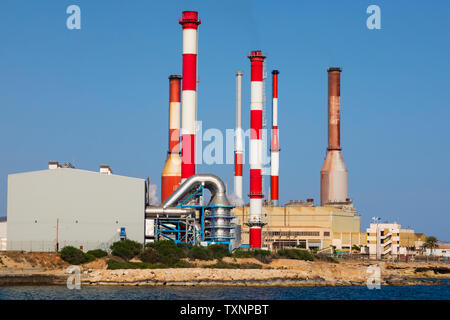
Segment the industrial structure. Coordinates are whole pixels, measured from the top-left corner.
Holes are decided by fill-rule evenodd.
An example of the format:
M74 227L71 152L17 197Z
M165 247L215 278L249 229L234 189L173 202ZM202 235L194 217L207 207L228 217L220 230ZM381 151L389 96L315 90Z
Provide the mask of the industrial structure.
M7 222L6 217L0 217L0 251L6 250L7 248Z
M361 218L348 195L348 172L341 153L340 132L340 68L334 67L328 69L328 142L327 155L321 171L320 190L320 206L316 206L313 199L297 202L291 201L283 206L279 205L279 181L278 70L272 70L272 119L270 200L263 201L263 130L265 115L264 65L266 56L259 50L251 51L249 57L251 65L250 80L251 94L250 103L249 204L238 207L232 206L227 196L226 186L221 179L213 174L197 174L196 169L197 74L198 28L201 22L196 11L184 11L180 20L183 36L182 54L183 58L182 75L169 76L169 143L167 156L161 175L161 205L150 205L149 180L114 175L109 165L101 165L98 172L80 170L69 164L50 162L47 170L13 174L8 176L8 233L6 241L6 222L0 220L0 250L6 245L9 250L42 251L57 251L68 244L86 250L101 248L107 250L112 243L127 238L143 243L164 240L197 245L224 244L232 250L241 247L275 249L290 247L301 247L312 250L350 252L356 246L369 255L379 257L404 254L423 243L424 236L402 228L399 224L373 224L365 232L361 232ZM236 124L234 154L234 194L243 201L244 135L242 125L242 91L243 71L236 73Z
M239 71L236 74L236 122L235 139L235 143L234 172L234 193L241 201L243 198L243 183L242 179L243 167L243 155L244 149L242 123L242 80L243 72Z
M274 206L278 206L279 198L279 152L278 123L278 78L279 70L272 70L272 95L273 99L272 106L272 129L271 152L271 201Z
M103 165L98 172L77 169L70 165L62 165L57 162L50 162L47 170L28 172L8 175L8 197L7 201L8 227L7 244L8 250L41 251L56 251L65 246L70 245L87 250L99 248L106 249L114 242L120 240L120 230L124 227L127 238L140 242L144 241L144 213L146 201L146 180L115 175L108 166Z
M262 185L262 143L263 97L263 64L266 57L260 50L251 52L248 57L251 62L251 99L250 106L251 112L250 117L251 119L250 130L250 214L247 224L250 228L250 248L261 248L261 244L262 228L265 224L262 219L262 206L263 202Z
M182 93L182 163L181 172L183 181L196 173L195 158L195 144L197 112L197 63L198 41L198 26L202 23L198 18L198 13L195 11L183 11L182 18L179 22L182 26L183 32L183 70Z
M169 87L170 85L169 94L169 148L165 165L164 166L161 177L161 201L164 201L177 189L181 182L181 168L180 145L180 98L181 76L177 75L171 75L169 78Z
M342 69L333 67L328 69L328 142L327 155L321 171L321 205L332 204L345 204L349 201L348 196L348 173L341 153L340 134L340 76Z
M328 206L315 206L311 198L304 202L291 202L283 206L273 206L268 204L263 207L263 220L266 224L262 233L262 246L271 250L300 246L309 249L322 249L331 248L334 237L340 238L343 233L353 233L359 236L360 232L360 218L355 209L351 207L339 208ZM243 207L237 207L232 210L232 214L239 218L240 221L247 221L249 217L251 208L245 206ZM242 243L248 243L251 231L244 223L242 226ZM351 248L350 242L348 245Z

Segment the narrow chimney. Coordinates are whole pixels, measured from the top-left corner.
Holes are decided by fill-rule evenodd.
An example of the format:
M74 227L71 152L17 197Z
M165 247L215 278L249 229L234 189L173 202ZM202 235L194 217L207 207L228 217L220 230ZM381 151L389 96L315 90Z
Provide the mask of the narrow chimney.
M180 99L181 79L181 75L173 75L169 76L170 93L169 94L169 148L167 158L161 176L161 202L164 202L178 187L181 181L181 168L180 145Z
M195 162L195 145L196 125L197 103L197 61L198 39L198 26L202 23L198 18L198 13L195 11L184 11L179 22L182 26L183 32L183 71L182 94L182 161L181 172L183 181L196 173Z
M262 236L262 228L264 224L262 220L262 204L263 200L262 189L262 155L263 149L262 145L263 93L263 62L266 57L259 51L252 51L248 57L251 62L251 117L250 150L250 210L249 221L247 224L250 228L250 248L261 248Z
M340 136L340 76L342 69L333 67L328 69L328 152L323 166L321 172L321 205L336 203L345 203L348 196L348 172L341 153Z
M242 173L243 171L243 143L242 120L242 110L241 106L242 100L242 80L243 72L238 71L240 72L236 72L236 121L235 144L235 155L234 162L235 160L234 179L234 193L238 198L243 199Z
M278 123L278 78L279 70L272 70L272 93L273 97L272 110L272 130L271 153L271 201L274 206L278 206L279 200L279 152Z

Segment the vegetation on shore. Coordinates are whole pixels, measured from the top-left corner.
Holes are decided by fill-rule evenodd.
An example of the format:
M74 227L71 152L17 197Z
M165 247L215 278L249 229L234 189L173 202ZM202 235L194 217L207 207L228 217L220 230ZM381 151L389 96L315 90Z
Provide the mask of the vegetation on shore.
M274 259L280 258L312 261L316 258L326 261L338 263L336 260L324 259L304 249L285 249L272 253L270 251L257 249L245 250L240 249L231 253L226 245L218 244L213 244L207 247L197 246L190 244L178 244L172 241L160 241L143 245L135 241L129 240L114 242L110 247L110 255L105 251L97 249L89 251L86 253L74 247L69 246L62 249L60 254L62 259L72 264L81 264L91 262L98 258L108 257L110 258L106 261L108 269L112 270L119 269L144 269L167 268L183 268L196 267L189 261L196 260L210 261L215 260L217 262L203 266L206 268L239 268L243 269L254 268L262 268L261 264L255 263L236 263L224 262L222 259L226 257L239 258L253 258L264 264L268 264Z

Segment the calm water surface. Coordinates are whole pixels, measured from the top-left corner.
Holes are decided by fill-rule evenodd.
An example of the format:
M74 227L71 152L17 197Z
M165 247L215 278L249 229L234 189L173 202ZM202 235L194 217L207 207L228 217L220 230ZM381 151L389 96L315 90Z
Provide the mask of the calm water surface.
M333 300L340 299L349 300L408 299L418 300L429 299L450 300L450 281L443 281L444 285L426 286L382 286L380 290L370 290L363 286L341 287L92 287L84 286L79 290L70 290L63 286L28 286L0 287L0 300L32 300L36 299L55 300L113 299L130 300L197 300L218 299L235 300L239 299L250 300L256 299L273 300Z

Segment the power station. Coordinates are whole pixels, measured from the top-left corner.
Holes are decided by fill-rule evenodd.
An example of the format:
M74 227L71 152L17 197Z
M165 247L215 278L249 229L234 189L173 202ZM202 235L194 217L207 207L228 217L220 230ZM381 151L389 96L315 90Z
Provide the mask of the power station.
M97 248L108 249L111 243L126 238L142 242L153 242L163 240L206 246L213 243L227 245L231 250L241 247L273 249L286 246L295 246L305 242L306 247L322 249L333 245L334 233L360 233L360 219L348 194L348 173L341 154L340 135L340 68L328 68L328 142L327 155L321 173L321 206L315 206L312 199L280 206L279 199L279 162L278 85L279 70L272 70L272 121L270 151L270 200L264 200L263 172L265 101L265 54L260 50L252 50L248 56L250 63L250 102L248 111L250 116L249 174L243 174L244 152L244 131L242 123L242 89L244 72L236 71L236 122L234 146L234 195L243 202L243 178L249 177L249 205L234 207L228 198L226 184L213 173L198 174L196 170L197 73L198 29L201 22L196 11L184 11L179 23L182 27L182 75L169 75L169 92L168 151L161 175L161 205L151 205L149 180L114 175L110 167L103 164L98 172L79 170L68 164L63 165L50 161L48 170L8 175L8 249L31 251L54 251L66 245L73 245L88 250Z

